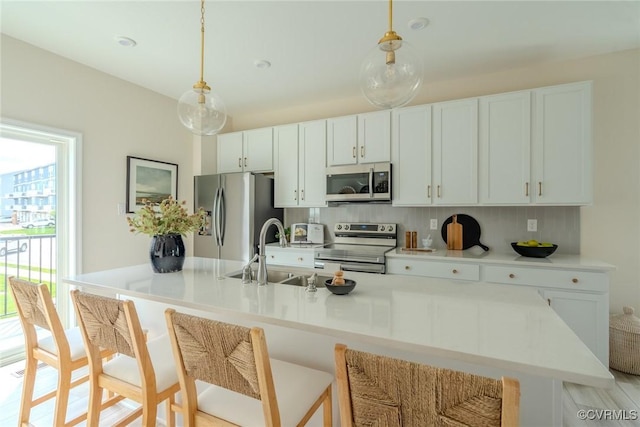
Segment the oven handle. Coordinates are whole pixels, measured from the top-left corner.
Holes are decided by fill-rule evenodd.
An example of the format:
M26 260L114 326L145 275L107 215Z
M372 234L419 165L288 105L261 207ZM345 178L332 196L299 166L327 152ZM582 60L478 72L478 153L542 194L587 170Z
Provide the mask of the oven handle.
M373 181L374 169L373 167L369 169L369 197L372 198L374 197L373 190L374 190L373 187L374 179Z
M325 261L323 260L332 261L336 261L340 262L345 261L350 262L373 263L380 263L384 264L384 257L379 258L375 258L375 260L372 258L346 257L344 256L335 257L323 255L321 256L316 256L314 260Z
M344 271L363 272L385 274L385 264L358 264L340 263L340 269Z

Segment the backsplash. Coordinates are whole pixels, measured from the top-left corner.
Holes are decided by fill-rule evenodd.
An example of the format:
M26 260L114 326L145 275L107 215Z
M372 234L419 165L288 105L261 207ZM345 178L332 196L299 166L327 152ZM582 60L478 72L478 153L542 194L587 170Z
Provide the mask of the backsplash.
M294 208L285 210L285 222L287 226L300 222L317 222L325 225L325 241L333 241L333 227L336 222L389 222L398 224L398 246L404 245L404 230L414 230L418 232L418 241L430 234L433 240L433 248L446 248L446 244L442 239L440 230L443 222L453 214L462 213L472 216L479 222L481 229L480 241L497 253L508 253L512 251L511 242L531 239L558 244L556 253L575 254L580 253L580 207L574 207L406 207L394 207L390 205L372 204L351 204L337 207L317 208ZM538 232L527 232L527 219L536 219ZM438 230L430 230L429 226L432 217L438 220Z

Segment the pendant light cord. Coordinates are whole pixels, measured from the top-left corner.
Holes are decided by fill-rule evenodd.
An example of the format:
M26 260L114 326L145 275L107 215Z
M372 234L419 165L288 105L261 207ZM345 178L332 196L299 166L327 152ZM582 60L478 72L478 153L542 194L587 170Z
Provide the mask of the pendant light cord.
M204 39L205 31L205 22L204 15L205 11L204 0L201 0L201 54L200 77L200 82L204 82L203 76L204 72L204 43L205 37Z
M389 0L389 32L393 31L392 24L393 19L393 15L392 0Z

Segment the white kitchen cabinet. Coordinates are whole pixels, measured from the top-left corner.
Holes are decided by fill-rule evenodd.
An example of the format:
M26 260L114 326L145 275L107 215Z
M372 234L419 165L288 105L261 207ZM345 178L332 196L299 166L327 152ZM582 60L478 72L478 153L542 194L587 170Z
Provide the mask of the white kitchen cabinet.
M314 246L304 247L287 247L283 248L278 246L273 246L267 245L265 248L266 261L268 265L273 265L310 268L314 268Z
M591 126L591 102L592 82L581 82L534 89L533 150L532 202L536 204L565 205L584 205L592 202L592 149Z
M475 264L445 261L426 261L422 259L390 258L386 258L386 266L388 274L399 274L415 276L436 277L441 278L461 280L471 280L476 281L480 280L479 266Z
M608 366L609 353L608 324L609 308L608 294L592 293L581 293L556 290L542 289L539 292L551 307L598 358L604 365Z
M326 142L326 120L319 120L310 122L274 127L274 156L275 160L274 171L275 186L274 191L274 201L276 207L321 207L326 206L325 198Z
M465 205L476 204L478 200L478 102L477 98L446 102L433 104L433 120L432 124L433 134L433 203L439 205Z
M609 284L608 275L603 272L576 270L568 269L534 268L505 265L487 265L482 268L482 281L535 287L540 294L563 320L603 363L608 366L609 349L608 328L608 292Z
M217 146L218 164L217 169L218 173L225 173L242 172L243 170L242 160L243 156L243 132L232 132L234 133L220 134L217 138Z
M389 110L382 110L369 113L359 114L357 118L358 126L358 163L371 163L390 162L391 123L391 114Z
M393 132L391 144L391 151L393 196L392 205L397 206L424 206L432 204L432 145L431 122L431 105L421 105L419 106L401 108L393 111Z
M218 150L218 173L243 172L268 172L273 171L273 128L269 127L219 135L217 140Z
M526 91L479 97L479 198L480 204L495 205L525 205L530 203L531 181L531 91Z
M528 287L537 291L558 315L599 359L604 365L608 367L609 349L608 315L609 299L609 276L606 268L586 268L575 262L564 262L562 266L542 266L533 258L529 267L521 262L515 263L494 260L491 254L486 258L480 259L449 260L447 256L429 255L407 255L399 252L386 256L387 274L394 274L480 281Z
M391 114L389 110L327 119L327 166L333 166L365 163L390 162Z

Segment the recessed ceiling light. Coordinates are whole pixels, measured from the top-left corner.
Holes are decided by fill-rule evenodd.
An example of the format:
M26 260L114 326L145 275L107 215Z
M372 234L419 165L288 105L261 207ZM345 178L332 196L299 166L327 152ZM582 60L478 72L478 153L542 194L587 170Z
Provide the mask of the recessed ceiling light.
M117 43L121 46L126 47L134 47L138 44L137 43L136 41L128 37L120 36L115 36L114 38Z
M421 30L428 26L429 22L428 18L420 17L419 18L415 18L410 20L408 23L408 27L413 30Z
M271 65L272 64L268 61L263 59L259 60L255 60L254 62L254 66L259 69L266 69L270 67Z

